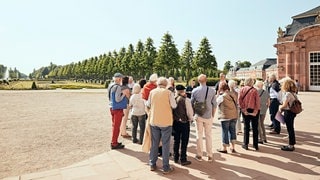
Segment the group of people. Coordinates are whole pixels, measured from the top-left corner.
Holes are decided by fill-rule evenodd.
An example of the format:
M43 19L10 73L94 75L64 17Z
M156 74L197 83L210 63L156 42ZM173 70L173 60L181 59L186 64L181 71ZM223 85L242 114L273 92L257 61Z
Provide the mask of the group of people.
M222 146L217 151L223 153L228 153L228 146L232 154L236 152L235 146L237 137L236 128L239 124L240 114L242 115L244 126L244 136L242 148L248 150L250 132L252 129L253 139L253 146L255 150L259 150L258 143L267 143L264 121L268 108L273 130L270 134L280 134L280 123L275 119L275 115L278 111L283 112L289 136L289 145L280 148L285 151L293 151L295 142L294 125L294 121L295 115L288 109L297 96L296 95L295 83L290 79L283 80L280 90L280 83L276 80L275 75L271 75L266 82L256 81L251 78L246 78L242 87L238 87L236 81L232 80L226 80L224 74L220 74L220 81L217 83L216 88L208 87L206 75L200 74L197 79L199 84L196 88L194 80L187 88L182 85L175 85L173 78L158 77L156 73L151 75L148 82L145 80L141 80L130 88L123 88L122 80L124 76L118 72L113 77L114 83L109 86L110 110L112 117L112 134L111 149L119 149L124 148L124 145L118 141L121 123L125 115L123 110L130 112L132 124L132 141L143 145L144 150L149 153L149 160L150 170L153 171L157 169L156 163L160 154L162 156L163 172L165 174L172 172L174 168L169 164L170 150L170 144L171 136L174 136L173 151L174 162L183 165L188 165L192 163L187 158L187 148L189 140L190 128L190 123L195 122L196 132L196 160L201 161L205 155L208 162L213 162L212 141L212 129L213 119L218 108L217 119L220 121L222 130ZM198 113L193 106L196 102L203 102L204 106L204 113ZM139 140L137 137L137 132L138 124L140 131ZM203 139L205 139L205 152L204 154Z

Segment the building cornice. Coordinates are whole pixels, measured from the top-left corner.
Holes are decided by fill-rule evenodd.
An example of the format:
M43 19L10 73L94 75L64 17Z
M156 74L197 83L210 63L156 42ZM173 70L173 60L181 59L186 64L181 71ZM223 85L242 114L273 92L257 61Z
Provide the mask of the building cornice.
M290 43L295 42L296 36L302 31L309 28L318 27L319 26L320 28L320 24L316 24L312 25L302 28L300 30L299 29L295 35L294 34L292 40L289 40L281 42L276 43L275 45L280 45L286 43Z

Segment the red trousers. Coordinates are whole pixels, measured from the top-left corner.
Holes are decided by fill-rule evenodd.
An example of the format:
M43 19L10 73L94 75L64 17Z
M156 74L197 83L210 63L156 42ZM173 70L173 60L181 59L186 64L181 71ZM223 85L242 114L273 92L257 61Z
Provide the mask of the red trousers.
M120 127L123 115L123 111L122 109L116 110L112 110L110 107L110 111L112 116L112 137L111 144L112 146L116 146L118 143L118 139L120 132Z

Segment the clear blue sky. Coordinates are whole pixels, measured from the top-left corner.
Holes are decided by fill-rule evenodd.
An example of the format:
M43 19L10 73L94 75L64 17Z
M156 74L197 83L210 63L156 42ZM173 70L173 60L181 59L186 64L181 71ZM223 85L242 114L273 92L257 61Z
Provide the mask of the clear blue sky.
M23 73L28 74L43 66L48 66L50 62L60 65L81 61L85 59L125 47L131 43L135 46L139 39L143 42L150 36L158 49L162 36L169 31L180 53L187 39L191 41L194 49L196 51L202 38L207 37L212 46L213 53L216 57L219 69L223 67L225 61L229 60L233 63L239 60L247 60L253 63L269 57L276 57L274 45L276 41L278 26L283 28L292 22L291 17L316 7L320 5L320 0L309 0L305 1L299 0L292 1L286 0L223 0L133 0L0 0L0 64L14 68L15 67Z

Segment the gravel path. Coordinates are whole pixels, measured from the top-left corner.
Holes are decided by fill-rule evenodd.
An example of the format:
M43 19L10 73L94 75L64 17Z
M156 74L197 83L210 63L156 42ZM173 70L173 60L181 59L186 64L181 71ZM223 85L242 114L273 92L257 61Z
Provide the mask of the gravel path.
M5 177L63 167L80 161L109 150L110 136L111 126L110 115L107 104L106 89L100 90L64 90L30 91L0 91L0 179Z

